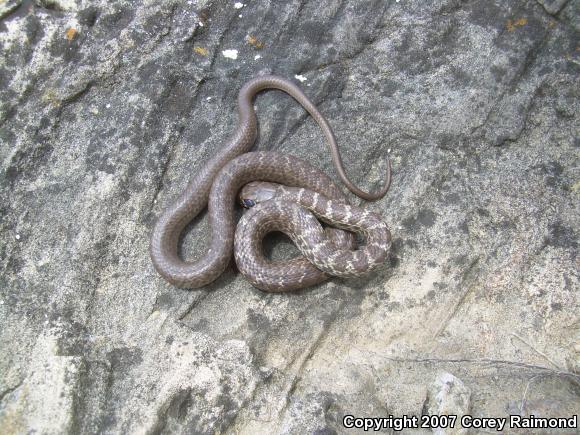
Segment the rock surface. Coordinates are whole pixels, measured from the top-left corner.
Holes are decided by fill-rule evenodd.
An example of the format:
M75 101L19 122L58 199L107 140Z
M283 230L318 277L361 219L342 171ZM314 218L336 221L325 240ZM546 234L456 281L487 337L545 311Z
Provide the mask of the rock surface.
M342 416L420 415L430 383L440 371L452 372L471 392L471 413L478 416L506 416L515 403L566 415L579 411L580 330L578 237L579 219L579 2L563 0L508 1L412 0L312 1L166 1L10 0L0 3L0 217L0 426L2 433L343 433ZM148 256L148 238L158 213L182 190L191 174L218 149L236 125L236 93L248 78L270 72L296 79L333 125L349 174L367 190L381 185L386 154L391 155L395 175L389 196L366 206L384 215L394 234L391 264L379 273L358 282L334 280L297 294L265 294L253 288L232 268L208 288L185 292L165 283L154 271ZM285 151L307 159L334 175L320 130L292 99L273 90L256 98L261 133L257 149ZM195 259L207 244L204 219L190 229L183 243L184 256ZM283 240L271 255L285 255L292 250ZM559 406L540 406L546 400Z
M440 372L428 388L427 398L421 414L436 417L442 417L442 420L437 419L433 420L433 433L437 435L454 434L464 434L469 433L469 429L457 423L451 423L451 418L456 418L460 422L463 416L470 416L470 402L471 392L460 379L447 372Z

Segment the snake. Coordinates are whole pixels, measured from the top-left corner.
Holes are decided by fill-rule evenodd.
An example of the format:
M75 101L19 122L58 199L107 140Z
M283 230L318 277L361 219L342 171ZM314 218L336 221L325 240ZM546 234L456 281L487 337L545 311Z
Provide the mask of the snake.
M386 182L376 193L364 192L354 185L346 175L333 131L327 121L310 100L294 83L282 77L267 75L251 79L242 87L238 95L238 123L232 135L221 149L206 163L200 167L179 196L161 213L152 231L149 248L151 260L156 270L167 282L178 287L191 289L203 287L216 280L226 269L232 258L236 233L235 206L238 193L243 186L257 180L304 189L301 196L314 200L314 195L328 209L330 217L318 215L332 224L332 214L348 214L344 207L350 207L350 214L363 218L363 224L372 213L351 206L338 186L325 174L305 161L289 155L273 152L249 152L257 137L257 119L253 104L255 94L267 89L281 90L295 99L313 118L321 128L329 146L334 167L344 185L353 193L363 199L372 201L383 197L389 189L391 181L391 164L387 158ZM332 261L326 272L318 268L315 277L304 269L306 257L299 257L283 264L270 264L261 257L255 255L266 228L290 231L291 227L285 227L281 219L295 219L299 217L290 205L281 206L279 202L287 200L276 198L277 216L264 218L264 212L257 206L244 220L244 233L250 233L251 241L239 240L237 261L243 259L244 266L250 266L241 273L256 273L258 278L249 280L257 287L267 291L283 291L306 287L327 278L338 264ZM321 235L295 238L317 243L306 248L307 252L317 251L325 253L333 246L348 255L340 260L352 272L365 273L384 260L390 245L390 233L385 223L380 240L367 240L367 250L353 250L354 236L340 229L329 230L332 235L327 242L321 242ZM180 236L184 229L207 205L210 235L209 247L199 260L191 262L181 259L178 252ZM348 219L338 225L346 229L360 230L360 222L356 226ZM377 258L369 262L369 254L377 254L376 247L383 247ZM275 281L262 283L260 275L273 277ZM257 222L259 228L253 230L248 222ZM371 227L377 224L372 218L369 222ZM270 201L266 201L259 206L267 205Z
M314 190L264 182L252 182L241 188L240 203L251 210L242 216L235 233L234 254L238 269L254 286L262 290L273 292L296 290L317 284L333 276L344 278L360 277L371 272L386 261L391 245L391 235L387 225L379 215L366 209L355 207L339 199L332 199ZM282 232L291 239L303 255L288 261L270 261L263 254L262 243L266 235L272 232ZM350 239L344 240L336 237L330 228L323 229L317 218L326 223L351 232L361 233L367 244L356 250ZM264 158L279 159L272 152Z

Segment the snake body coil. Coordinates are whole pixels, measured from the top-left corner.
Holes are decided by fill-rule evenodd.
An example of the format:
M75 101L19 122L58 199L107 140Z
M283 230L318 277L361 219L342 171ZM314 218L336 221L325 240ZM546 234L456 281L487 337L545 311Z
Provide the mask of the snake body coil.
M242 217L236 229L234 249L236 263L241 273L255 286L263 290L275 292L300 289L322 282L330 276L349 278L358 277L372 271L386 261L391 244L391 235L385 222L375 213L351 205L338 199L330 199L317 191L280 185L272 198L253 208ZM263 254L262 243L265 236L274 231L282 232L289 236L304 256L292 260L291 268L288 261L277 262L266 259ZM355 251L349 244L335 238L326 227L326 233L317 219L342 229L360 233L365 237L366 245ZM266 183L255 183L255 189ZM241 198L248 197L242 193Z
M179 287L192 288L201 287L213 281L224 271L232 257L235 230L234 207L237 193L243 185L256 179L305 188L319 193L332 204L334 199L337 204L347 202L343 194L327 176L303 161L289 156L270 152L247 153L257 136L257 123L252 101L255 94L264 89L272 88L282 90L296 99L313 117L321 127L328 141L336 169L341 179L352 192L365 199L377 199L385 194L390 184L390 164L387 173L387 182L381 191L375 194L363 192L351 183L346 176L331 128L309 99L291 82L276 76L265 76L253 79L244 85L239 94L238 100L239 122L234 134L220 152L199 170L176 201L163 212L156 224L151 237L150 254L156 270L169 282ZM180 235L187 224L208 205L211 246L204 257L195 263L183 261L178 255L178 243ZM299 284L283 274L278 286L264 289L276 291L304 287L303 283L312 281L303 276ZM352 247L353 235L335 230L335 245L347 250ZM297 261L287 263L286 273L296 271ZM298 263L305 261L298 258Z

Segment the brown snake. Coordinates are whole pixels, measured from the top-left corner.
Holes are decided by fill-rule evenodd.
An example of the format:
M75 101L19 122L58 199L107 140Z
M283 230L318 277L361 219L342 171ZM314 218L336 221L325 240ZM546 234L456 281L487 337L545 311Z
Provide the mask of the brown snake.
M357 196L369 200L382 198L390 186L391 172L389 161L385 186L377 193L372 194L359 190L346 176L334 136L329 124L297 86L285 79L274 76L261 76L251 80L244 85L238 96L239 121L235 132L219 153L199 169L179 198L163 212L155 226L150 241L150 254L156 270L169 282L179 287L198 288L210 283L222 274L232 257L235 230L234 209L237 194L244 185L255 180L268 181L301 188L312 201L315 194L332 215L355 214L372 231L348 220L337 222L314 211L317 216L343 228L362 231L367 238L367 245L362 250L352 251L353 235L333 229L330 241L325 242L318 238L318 246L305 248L309 251L319 250L326 256L330 250L340 251L325 272L332 273L338 265L335 260L343 261L342 267L348 269L342 276L358 276L372 269L385 260L390 244L390 232L378 216L370 212L346 205L346 199L340 190L326 175L302 160L286 155L270 152L247 153L257 136L257 122L252 100L257 93L265 89L279 89L290 95L304 107L320 126L329 144L334 165L343 183ZM245 221L244 228L253 235L246 248L243 241L236 242L242 257L258 275L269 274L275 282L261 283L259 279L250 279L253 284L265 290L280 291L306 287L328 277L318 269L316 278L304 273L304 267L312 272L313 265L306 265L303 256L282 264L270 264L271 270L266 270L269 266L264 260L253 256L265 233L276 230L287 231L291 229L279 219L308 219L291 207L280 207L280 199L276 199L278 217L265 216L263 212L253 210ZM211 247L197 262L184 262L178 255L178 245L180 234L189 222L208 205ZM251 215L258 225L259 229L248 227ZM250 245L256 249L246 255ZM332 211L340 205L343 211ZM301 241L301 236L297 236L295 241ZM369 260L369 254L376 257Z

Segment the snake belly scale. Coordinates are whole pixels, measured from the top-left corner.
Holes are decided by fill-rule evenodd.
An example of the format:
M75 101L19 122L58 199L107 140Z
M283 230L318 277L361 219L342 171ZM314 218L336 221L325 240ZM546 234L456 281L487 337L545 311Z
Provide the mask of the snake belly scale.
M301 104L318 123L327 139L335 167L343 183L354 193L364 199L373 200L384 196L390 185L391 174L389 162L386 183L379 192L371 194L358 189L346 176L332 130L322 115L297 86L285 79L275 76L262 76L251 80L242 87L238 97L238 125L231 138L212 159L200 168L181 194L160 216L151 235L150 253L155 269L171 284L185 288L199 288L212 282L221 275L232 258L236 228L234 214L237 193L247 183L256 180L268 181L303 188L321 195L329 208L346 203L344 195L329 177L302 160L287 155L271 152L248 152L257 137L257 121L252 98L263 89L279 89L290 95ZM210 231L210 245L205 255L195 262L183 261L178 254L178 244L181 233L188 223L207 206ZM304 267L312 272L311 265L305 265L303 256L287 263L275 286L253 284L265 290L280 291L301 288L326 278L326 273L317 269L315 277L300 275ZM333 235L328 243L345 251L352 249L354 238L351 233L336 229L329 232ZM390 234L385 224L381 244L387 251L390 244ZM347 222L337 225L347 229L358 229ZM281 223L279 219L269 218L279 227ZM252 238L262 237L262 233L254 232ZM367 254L349 254L362 258ZM286 217L297 217L291 213ZM370 243L366 244L375 246L375 241Z

